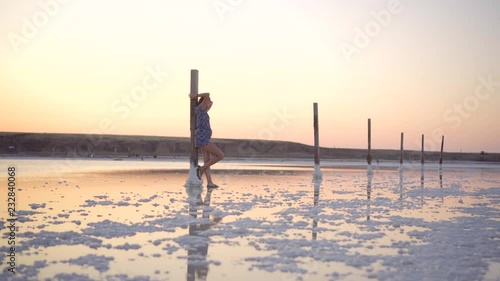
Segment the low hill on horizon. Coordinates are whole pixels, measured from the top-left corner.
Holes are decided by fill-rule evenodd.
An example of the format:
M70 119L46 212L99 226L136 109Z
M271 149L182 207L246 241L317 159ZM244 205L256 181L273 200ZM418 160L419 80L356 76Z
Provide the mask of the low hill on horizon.
M177 157L189 157L190 141L189 137L134 136L126 135L99 135L44 133L28 133L0 132L0 155L8 155L50 157ZM314 152L314 146L288 141L280 141L215 138L211 140L222 149L227 157L244 158L252 157L259 158L276 158L280 159L293 158L313 158ZM367 149L336 148L320 147L320 159L343 159L364 160L367 156ZM500 162L500 153L473 153L443 152L444 161L477 161ZM378 149L372 149L372 159L399 161L400 150ZM409 150L404 152L404 161L420 162L420 151ZM424 152L425 161L435 162L439 160L439 152Z

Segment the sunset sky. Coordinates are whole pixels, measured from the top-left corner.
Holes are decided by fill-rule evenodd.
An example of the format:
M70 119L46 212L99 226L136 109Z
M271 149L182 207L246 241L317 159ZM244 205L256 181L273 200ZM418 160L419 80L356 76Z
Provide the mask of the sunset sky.
M214 104L210 113L214 138L244 138L293 141L313 144L312 110L314 101L319 103L320 146L364 148L367 142L367 119L372 118L372 147L399 149L400 132L405 132L405 149L419 149L421 134L426 134L426 150L439 150L441 135L446 137L445 151L500 152L500 1L446 1L274 0L152 0L146 1L49 0L0 2L0 132L94 133L166 136L189 136L189 81L191 68L200 72L199 92L211 92Z

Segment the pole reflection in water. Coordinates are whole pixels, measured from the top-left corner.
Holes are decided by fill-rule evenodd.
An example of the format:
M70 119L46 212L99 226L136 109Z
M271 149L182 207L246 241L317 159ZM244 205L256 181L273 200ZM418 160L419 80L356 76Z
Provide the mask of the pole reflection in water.
M186 277L188 281L201 280L206 280L208 275L208 263L207 258L209 242L209 238L198 234L201 232L207 230L220 222L223 218L214 218L210 219L211 208L209 208L211 201L211 195L213 191L213 188L208 188L204 199L202 199L203 186L197 187L185 187L188 194L189 213L193 218L198 219L199 215L201 215L201 221L195 221L189 224L189 235L201 238L188 247L187 272Z
M403 201L404 189L404 171L401 169L400 168L399 175L399 180L400 178L399 187L399 197L400 205ZM402 207L402 205L401 205L400 206L400 210Z
M314 192L313 198L314 208L314 214L312 230L312 239L315 240L317 239L317 231L318 221L317 217L319 214L319 210L316 209L317 204L318 206L320 190L322 179L313 176Z
M439 167L439 183L441 190L443 187L443 177L442 173L443 173L441 165ZM445 202L444 201L444 197L442 191L441 193L441 203Z
M370 220L371 208L370 204L371 202L371 197L372 179L373 175L368 175L367 178L367 189L366 187L367 195L367 220Z
M421 171L421 187L423 190L424 186L424 169L422 166Z
M443 188L443 172L441 168L439 170L439 178L440 188Z
M422 164L421 169L421 187L422 191L421 195L422 193L421 198L421 203L424 204L424 198L423 194L424 184L424 167Z

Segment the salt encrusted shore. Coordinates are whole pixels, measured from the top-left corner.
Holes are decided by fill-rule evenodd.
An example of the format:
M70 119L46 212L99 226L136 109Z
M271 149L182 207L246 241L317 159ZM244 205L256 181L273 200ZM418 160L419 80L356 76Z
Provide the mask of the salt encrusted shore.
M18 240L16 251L18 259L17 273L14 277L5 271L5 255L0 256L2 267L0 280L184 280L189 274L214 280L254 280L258 279L297 280L494 280L499 277L500 251L498 240L500 236L500 171L495 169L446 169L440 173L435 170L406 169L402 171L374 169L373 176L368 177L365 169L322 169L322 179L314 179L312 171L290 168L248 172L242 165L229 172L218 170L215 176L220 187L209 190L205 187L185 186L187 174L180 172L159 173L152 170L104 170L99 173L80 171L55 176L51 174L32 176L20 173ZM1 243L0 250L5 253L7 244ZM6 223L0 222L3 230Z

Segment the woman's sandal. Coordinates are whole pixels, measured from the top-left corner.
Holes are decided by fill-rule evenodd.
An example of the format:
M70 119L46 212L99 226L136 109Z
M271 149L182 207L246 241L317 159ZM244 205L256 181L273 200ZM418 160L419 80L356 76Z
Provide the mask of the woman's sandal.
M202 173L203 175L201 168L202 167L198 165L197 167L196 174L197 172L197 176L201 181L202 177Z
M215 184L211 183L212 184L207 184L207 188L218 188L219 186Z

